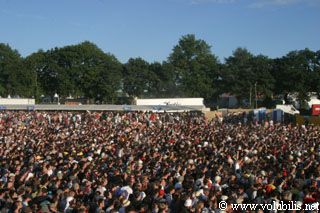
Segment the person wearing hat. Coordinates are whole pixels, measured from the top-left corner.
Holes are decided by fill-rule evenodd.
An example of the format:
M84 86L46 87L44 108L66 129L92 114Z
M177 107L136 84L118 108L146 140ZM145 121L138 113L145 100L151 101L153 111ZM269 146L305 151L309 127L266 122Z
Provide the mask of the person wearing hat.
M182 189L183 187L182 182L183 184L184 178L184 176L180 176L176 179L179 181L175 184L174 188L177 189Z
M119 213L125 213L126 212L126 208L128 208L129 207L131 203L130 200L126 199L123 199L121 200L122 206L119 210Z
M193 203L191 199L189 198L187 198L184 203L184 205L181 212L183 213L187 213L194 212L193 206L192 203Z

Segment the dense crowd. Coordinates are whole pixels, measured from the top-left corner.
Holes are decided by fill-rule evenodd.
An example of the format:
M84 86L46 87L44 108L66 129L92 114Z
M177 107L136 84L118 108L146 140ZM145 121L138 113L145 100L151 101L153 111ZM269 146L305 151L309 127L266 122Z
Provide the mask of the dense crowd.
M0 212L88 212L92 213L111 212L220 212L218 204L221 200L230 203L263 203L296 201L302 203L312 203L320 200L320 128L313 126L302 126L286 125L267 122L261 124L250 122L230 122L220 119L206 120L202 114L193 112L184 113L118 112L14 112L6 111L0 113Z

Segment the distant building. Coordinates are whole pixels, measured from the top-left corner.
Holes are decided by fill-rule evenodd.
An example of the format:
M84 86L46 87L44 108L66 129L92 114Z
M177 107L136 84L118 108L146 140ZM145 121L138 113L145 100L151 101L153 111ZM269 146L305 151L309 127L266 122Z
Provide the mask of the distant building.
M11 98L0 98L0 105L34 105L35 103L35 99L19 98L13 98L9 97Z
M320 100L317 94L318 93L312 92L311 92L307 95L309 95L310 100L306 102L307 106L306 105L307 109L311 109L313 104L320 104ZM296 108L299 109L301 108L300 103L298 99L298 94L296 93L292 93L288 95L288 97L289 99Z

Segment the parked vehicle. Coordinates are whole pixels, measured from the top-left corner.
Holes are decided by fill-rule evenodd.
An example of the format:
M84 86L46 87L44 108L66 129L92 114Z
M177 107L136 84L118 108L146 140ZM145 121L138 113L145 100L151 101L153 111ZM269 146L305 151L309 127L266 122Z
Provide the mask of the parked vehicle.
M320 116L320 104L313 104L312 107L312 113L311 111L312 116Z

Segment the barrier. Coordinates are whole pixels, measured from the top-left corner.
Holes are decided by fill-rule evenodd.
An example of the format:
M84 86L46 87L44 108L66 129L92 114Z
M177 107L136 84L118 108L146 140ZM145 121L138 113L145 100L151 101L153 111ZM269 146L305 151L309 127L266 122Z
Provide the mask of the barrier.
M128 105L124 105L123 107L123 111L132 111L132 107Z
M27 110L30 111L34 111L35 107L33 106L27 106Z
M161 106L161 109L157 106L147 106L127 105L2 105L4 111L5 110L20 110L22 111L26 110L31 111L29 110L42 111L148 111L165 112L163 111L169 112L173 112L196 111L201 111L205 109L201 106Z

